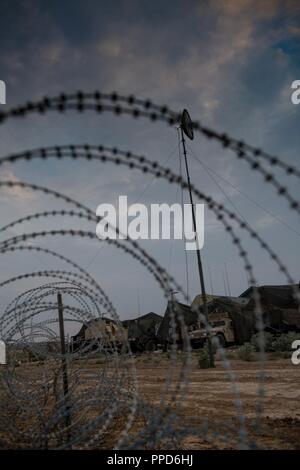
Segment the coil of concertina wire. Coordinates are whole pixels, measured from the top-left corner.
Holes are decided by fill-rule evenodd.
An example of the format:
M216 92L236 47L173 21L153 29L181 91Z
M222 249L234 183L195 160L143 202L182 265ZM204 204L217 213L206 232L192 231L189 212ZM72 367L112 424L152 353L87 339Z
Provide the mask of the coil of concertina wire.
M41 255L57 263L57 268L28 272L20 272L0 283L1 290L13 286L19 293L3 310L0 320L0 335L9 347L9 362L1 371L0 442L1 447L50 449L113 448L140 449L179 448L187 438L194 437L209 444L243 448L252 448L256 446L255 440L249 436L237 379L224 349L217 338L212 338L230 382L235 414L231 421L214 422L206 416L201 416L201 424L181 419L188 388L192 360L190 339L184 317L176 302L170 302L170 350L169 369L158 400L154 404L145 397L140 389L136 361L117 311L99 279L95 279L81 266L63 254L38 245L46 238L91 241L96 245L112 246L137 261L155 280L168 303L170 292L178 291L189 305L192 301L174 278L136 241L129 239L99 240L94 231L99 219L91 209L72 198L43 186L15 180L0 180L0 189L20 187L29 189L55 199L63 207L30 214L1 226L0 233L4 238L0 243L0 254L12 257L26 252L34 256ZM32 113L43 115L50 111L63 112L70 110L79 112L90 111L140 118L173 126L180 121L181 114L147 100L99 92L85 93L80 91L74 94L65 94L16 107L0 114L1 125L12 119L24 118ZM258 377L255 430L259 433L263 406L265 373L264 328L261 303L252 261L246 248L244 237L249 236L266 253L289 283L293 285L299 303L299 290L283 261L264 239L237 214L201 191L193 183L191 190L196 199L205 203L223 227L237 251L254 291L256 326L259 333L259 346L260 372ZM21 160L29 164L36 159L44 161L53 158L61 160L78 159L125 167L129 171L135 170L186 189L188 182L170 169L142 155L102 145L71 144L34 149L1 157L0 165L15 165ZM264 183L272 184L279 196L286 200L291 211L300 214L299 202L269 169L274 167L295 178L300 178L300 171L277 157L229 136L205 127L198 121L193 121L193 129L201 136L219 142L224 149L230 149L235 157L246 162L251 170L261 174ZM95 325L92 341L80 341L62 353L59 334L58 299L60 295L63 299L64 322L77 325L79 329ZM43 221L76 219L86 226L82 230L58 229L43 230ZM108 338L102 329L107 317L112 318L119 334ZM33 222L41 222L41 230L25 231L22 227ZM211 327L200 310L195 309L208 332ZM181 351L177 342L178 326L183 345ZM6 236L13 229L17 229L22 235ZM20 356L27 356L28 362L20 361Z

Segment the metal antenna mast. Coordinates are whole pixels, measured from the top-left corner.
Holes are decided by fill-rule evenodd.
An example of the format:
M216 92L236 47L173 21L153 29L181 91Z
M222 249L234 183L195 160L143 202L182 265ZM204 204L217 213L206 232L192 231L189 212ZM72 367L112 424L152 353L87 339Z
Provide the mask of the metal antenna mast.
M192 212L193 229L196 237L197 230L193 197L191 189L191 184L188 165L186 148L184 134L192 141L194 137L192 121L188 112L185 108L182 113L180 126L181 134L181 140L183 148L188 185L189 194ZM201 258L200 249L197 247L196 252L198 268L203 306L203 310L207 323L208 321L208 315L207 300L203 270ZM214 367L214 357L211 339L210 334L208 334L208 347L210 367Z

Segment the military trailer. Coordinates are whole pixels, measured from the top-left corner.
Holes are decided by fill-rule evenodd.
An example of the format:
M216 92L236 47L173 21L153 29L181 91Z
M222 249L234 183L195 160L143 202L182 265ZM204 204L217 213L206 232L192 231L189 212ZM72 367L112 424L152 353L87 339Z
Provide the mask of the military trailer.
M127 337L127 330L122 325L111 319L106 317L99 318L96 318L82 325L80 331L75 335L71 337L71 351L74 352L79 349L87 351L86 352L99 349L104 350L108 350L121 349Z
M134 319L122 321L123 326L127 329L128 333L128 340L132 352L154 351L158 345L157 334L162 318L161 316L153 312L150 312Z
M250 340L252 335L257 332L257 325L255 295L254 287L251 287L238 298L228 297L217 297L209 299L208 304L208 318L211 326L210 335L218 337L220 343L223 347L234 344L242 344ZM300 317L299 304L297 298L297 285L285 285L283 286L262 286L256 288L259 295L262 312L262 318L264 326L264 331L279 335L291 331L300 331ZM208 333L203 323L197 326L193 325L189 330L190 341L193 347L200 347L205 343ZM203 306L200 301L198 308L203 314Z
M257 288L259 295L263 313L263 319L265 327L265 330L275 334L285 333L291 331L300 331L300 324L299 289L299 285L295 284L288 285L280 285L276 286L272 285L268 286L262 286ZM250 299L245 308L245 313L255 309L255 303L254 288L251 287L240 296L243 297L247 296Z
M183 322L187 329L191 329L195 325L197 325L198 317L196 312L192 311L191 307L187 305L174 300L170 300L167 305L166 311L157 331L157 340L158 344L162 349L166 350L171 345L175 342L179 345L183 345L182 328Z

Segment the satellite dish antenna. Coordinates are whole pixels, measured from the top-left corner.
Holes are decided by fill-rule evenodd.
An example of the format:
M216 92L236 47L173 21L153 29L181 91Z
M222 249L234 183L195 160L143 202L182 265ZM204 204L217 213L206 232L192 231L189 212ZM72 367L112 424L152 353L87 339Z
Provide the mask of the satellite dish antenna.
M187 110L185 108L182 113L181 120L181 127L185 135L191 140L193 140L194 136L193 129L193 124L190 116Z
M192 211L193 231L196 236L197 230L196 220L195 216L193 198L190 179L187 159L187 155L184 134L192 141L194 137L193 128L193 124L188 111L184 109L181 116L180 130L181 132L181 140L183 148L184 157L187 177L188 186L190 198L190 203ZM196 251L197 260L200 282L201 292L203 303L203 309L206 320L208 323L208 314L207 301L204 277L201 258L200 249L197 248ZM209 363L210 367L214 367L214 356L212 346L211 338L209 333L208 337ZM172 298L173 301L173 295Z

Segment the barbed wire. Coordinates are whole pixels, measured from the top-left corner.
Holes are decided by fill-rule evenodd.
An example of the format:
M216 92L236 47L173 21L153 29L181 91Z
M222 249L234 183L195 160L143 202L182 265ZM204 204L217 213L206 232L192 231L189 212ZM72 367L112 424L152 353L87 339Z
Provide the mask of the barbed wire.
M94 231L79 229L43 229L10 237L0 242L0 254L8 256L18 252L41 253L68 265L68 269L47 269L19 274L0 282L1 289L13 284L21 285L23 291L10 301L0 319L0 332L13 351L8 365L1 375L5 398L0 405L0 432L8 446L44 448L103 448L108 431L113 433L114 448L171 448L192 435L213 443L215 439L244 448L256 445L249 438L242 400L236 376L224 349L217 338L212 338L230 382L238 426L227 422L214 424L204 419L201 426L182 424L180 415L187 392L191 365L191 344L184 316L177 303L169 300L170 292L179 291L189 305L191 300L185 291L167 271L136 241L129 238L100 241ZM156 281L165 299L169 303L170 365L157 405L150 404L140 392L136 363L124 328L112 301L99 282L77 263L54 250L30 244L46 237L67 237L71 240L78 238L114 246L138 262ZM0 114L0 123L34 113L44 114L49 111L63 112L68 110L106 112L165 123L172 126L180 121L181 114L147 100L121 96L116 93L106 94L98 92L91 93L62 94L56 97L28 103ZM203 201L221 223L236 249L253 288L254 311L259 339L260 370L257 383L256 431L259 431L263 409L265 365L263 309L252 262L237 229L248 234L270 258L293 287L296 298L300 301L299 289L282 260L263 238L240 217L192 185L191 191L199 200ZM188 187L187 181L168 168L141 155L102 145L76 144L40 148L2 157L0 165L16 163L20 161L72 158L124 166L177 185L184 190ZM238 159L244 159L253 171L259 172L289 204L290 210L300 213L299 203L262 162L282 170L288 175L300 178L300 171L278 158L234 138L205 127L198 121L193 121L195 131L231 150ZM25 188L42 193L75 208L48 210L27 215L8 223L0 228L2 234L14 227L22 228L23 223L40 222L53 217L71 218L96 225L101 219L89 208L72 198L45 187L20 181L0 181L0 188ZM55 297L59 294L64 296L65 323L81 325L84 332L94 326L94 335L90 341L79 341L75 349L62 353L59 342L62 336L58 334L57 302ZM39 366L34 370L31 364L20 365L17 353L26 349ZM118 337L108 338L102 331L108 316L118 329ZM211 327L200 308L192 307L209 334ZM177 339L178 326L184 354L179 355ZM63 389L65 366L68 371L68 391ZM39 284L24 291L23 282ZM93 360L100 361L99 367L89 367ZM122 234L117 227L112 227L118 235ZM114 427L121 422L121 426L114 432Z

